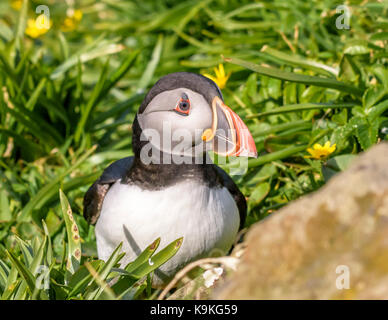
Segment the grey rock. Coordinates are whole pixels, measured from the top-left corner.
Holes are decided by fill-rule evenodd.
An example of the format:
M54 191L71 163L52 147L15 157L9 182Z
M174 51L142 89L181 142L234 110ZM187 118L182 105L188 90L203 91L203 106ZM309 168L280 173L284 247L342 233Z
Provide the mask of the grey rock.
M298 199L252 227L246 237L246 250L236 272L231 275L221 287L214 291L213 298L220 299L388 299L388 143L380 143L355 159L347 170L334 176L326 185L316 192ZM346 280L349 280L349 288L346 288Z

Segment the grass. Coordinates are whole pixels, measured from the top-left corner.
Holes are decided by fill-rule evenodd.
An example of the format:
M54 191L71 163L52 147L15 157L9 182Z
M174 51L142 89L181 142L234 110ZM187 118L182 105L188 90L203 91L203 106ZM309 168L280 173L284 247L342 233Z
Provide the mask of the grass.
M82 20L74 22L73 31L63 31L66 15L71 13L64 1L48 1L52 25L49 31L33 39L24 33L28 18L36 18L35 7L47 1L25 1L20 8L12 1L1 1L0 7L0 299L154 299L158 292L150 288L150 278L154 269L172 256L179 249L180 239L155 255L159 240L150 245L136 261L122 269L116 268L122 256L118 249L106 263L97 260L94 231L82 217L82 197L89 186L109 163L131 154L131 123L145 93L159 77L171 72L184 71L213 74L213 68L222 62L230 77L223 91L225 102L244 119L252 133L259 151L259 158L249 160L249 172L234 179L247 198L249 210L246 228L295 199L319 188L334 174L345 169L354 156L388 137L388 5L383 2L350 1L350 29L336 29L336 20L341 15L334 10L340 2L331 0L307 2L299 0L258 2L213 0L203 1L112 1L77 1L75 9L82 10ZM306 149L324 145L328 141L336 146L335 151L317 160ZM112 288L106 285L114 275L121 279ZM37 280L49 283L49 287L37 285ZM228 162L223 168L231 170L234 163Z

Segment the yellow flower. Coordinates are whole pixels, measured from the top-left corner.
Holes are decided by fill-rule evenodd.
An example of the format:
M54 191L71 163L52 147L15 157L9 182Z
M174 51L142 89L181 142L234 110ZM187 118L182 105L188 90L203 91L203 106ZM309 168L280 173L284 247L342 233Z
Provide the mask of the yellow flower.
M83 14L81 10L77 9L77 10L70 10L67 16L64 20L63 25L62 23L61 29L63 32L67 32L75 30L78 24L82 19Z
M74 19L79 22L80 20L81 22L83 14L81 10L78 9L74 11L73 16Z
M312 155L310 156L305 156L306 158L321 159L325 158L334 152L336 148L336 144L331 145L331 144L328 140L323 146L319 144L318 143L314 144L313 148L308 148L307 151L308 152Z
M219 64L218 70L217 68L214 68L214 71L216 75L215 77L209 74L202 74L206 77L214 81L218 86L221 89L225 88L227 82L229 78L231 73L229 72L226 76L223 64Z
M61 30L65 32L73 31L75 29L76 25L73 19L66 17L64 21L62 27L61 25Z
M11 6L14 10L19 11L21 9L23 1L21 0L12 0L11 2Z
M35 19L28 19L27 24L27 26L25 30L25 33L29 36L33 38L36 38L46 33L50 28L52 24L52 22L43 14L42 14Z

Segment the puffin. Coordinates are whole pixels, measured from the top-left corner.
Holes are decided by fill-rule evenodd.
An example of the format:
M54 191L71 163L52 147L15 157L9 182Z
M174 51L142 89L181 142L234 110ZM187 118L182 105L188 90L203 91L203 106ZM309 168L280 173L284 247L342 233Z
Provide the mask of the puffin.
M84 216L89 224L95 225L98 258L106 261L121 242L125 255L120 263L124 266L135 259L149 245L160 238L158 251L176 239L183 238L182 245L172 258L155 270L152 281L153 287L163 287L179 270L192 261L205 257L228 254L234 243L238 232L243 226L248 211L245 197L228 174L212 162L208 152L212 151L226 157L238 156L257 157L257 150L252 136L247 127L238 115L224 103L221 91L215 82L205 76L189 72L176 72L164 76L158 80L146 95L139 108L132 125L132 147L134 155L115 161L105 169L100 177L93 183L84 196Z

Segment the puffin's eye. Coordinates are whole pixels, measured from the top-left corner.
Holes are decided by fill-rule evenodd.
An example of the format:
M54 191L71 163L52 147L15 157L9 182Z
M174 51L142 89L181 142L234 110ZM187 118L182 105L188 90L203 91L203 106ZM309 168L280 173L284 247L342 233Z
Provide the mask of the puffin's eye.
M175 109L173 110L182 115L189 115L190 109L190 103L189 99L185 99L181 98L178 103Z
M190 106L189 101L180 101L180 102L179 106L181 110L186 111Z

